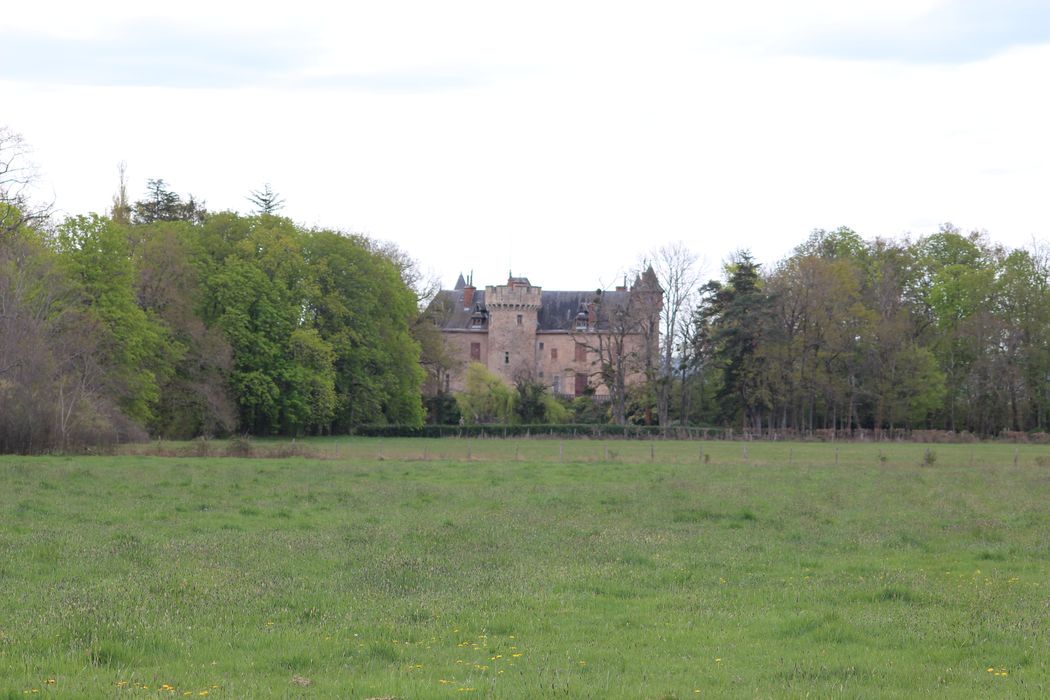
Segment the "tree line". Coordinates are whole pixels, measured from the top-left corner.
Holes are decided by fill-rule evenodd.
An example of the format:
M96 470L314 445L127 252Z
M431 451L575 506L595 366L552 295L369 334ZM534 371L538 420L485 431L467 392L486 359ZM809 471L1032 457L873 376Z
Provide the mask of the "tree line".
M151 180L140 200L128 198L122 166L118 190L106 213L57 218L29 196L35 173L26 163L27 149L19 136L0 126L0 452L69 449L150 436L177 438L225 434L288 435L343 433L365 424L420 425L427 422L596 422L733 427L756 432L947 430L992 435L1008 431L1047 432L1050 421L1050 249L1041 244L1013 250L946 224L935 235L865 240L852 230L815 231L786 258L765 269L745 250L726 263L719 278L703 283L697 255L682 244L666 245L645 258L636 277L649 290L627 306L604 305L596 293L596 313L605 315L606 337L585 339L597 358L593 375L609 388L609 402L586 395L572 402L557 399L533 376L506 387L478 368L465 368L471 381L460 397L442 394L442 375L464 363L446 348L427 302L436 290L405 250L364 237L299 225L278 214L284 200L268 185L249 194L254 213L210 212L202 201L175 193L163 180ZM629 333L646 337L639 350L627 350Z
M671 342L677 343L678 420L735 426L752 431L774 431L938 429L992 435L1007 431L1047 431L1050 409L1050 250L1038 244L1029 249L1011 249L992 243L984 232L964 233L947 223L937 233L917 238L864 240L852 230L816 231L784 260L765 270L744 250L726 264L723 276L700 287L691 321Z
M917 430L968 432L979 436L1050 432L1050 246L1036 242L1027 248L1009 248L993 242L985 232L968 232L944 223L934 235L866 240L848 228L814 231L784 259L764 269L748 251L739 251L724 265L721 277L702 283L698 256L682 244L667 245L646 256L638 265L638 280L661 288L659 300L648 304L644 293L631 304L602 308L598 292L596 308L606 331L578 335L596 357L592 374L610 389L605 403L586 395L569 404L567 421L727 427L754 434L793 436L817 432L899 434ZM630 335L642 337L642 344L624 342Z
M422 424L420 345L412 330L418 318L417 295L408 282L416 273L404 252L361 236L300 226L274 213L279 201L269 188L256 194L257 213L209 212L201 201L172 192L162 180L151 180L145 197L129 203L123 183L109 213L67 217L58 223L25 208L25 201L5 195L0 182L0 427L0 452L70 449L155 435L174 438L237 433L299 435L344 432L361 423Z

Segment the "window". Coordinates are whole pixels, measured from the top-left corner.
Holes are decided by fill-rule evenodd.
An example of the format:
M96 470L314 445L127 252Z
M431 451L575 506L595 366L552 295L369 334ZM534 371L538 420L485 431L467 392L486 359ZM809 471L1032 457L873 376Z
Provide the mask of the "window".
M560 374L556 374L553 378L553 392L556 394L561 393L562 389L562 378Z
M575 396L582 396L586 391L588 383L586 374L579 373L575 375Z
M551 348L550 353L551 360L557 360L558 358L558 352L557 348Z
M539 350L541 350L541 352L544 348L544 343L545 342L541 341L539 343Z
M523 315L521 314L517 314L516 321L517 319L517 325L522 327L523 323Z
M580 362L585 362L587 358L587 350L586 346L578 342L575 346L575 361Z
M444 378L444 383L445 391L447 394L450 390L450 377L447 373Z
M544 378L544 371L542 370L540 370L538 374L539 378Z
M480 342L471 342L470 353L471 360L480 361L481 357L480 348Z
M504 363L508 365L510 360L509 356L509 352L505 352L504 355Z

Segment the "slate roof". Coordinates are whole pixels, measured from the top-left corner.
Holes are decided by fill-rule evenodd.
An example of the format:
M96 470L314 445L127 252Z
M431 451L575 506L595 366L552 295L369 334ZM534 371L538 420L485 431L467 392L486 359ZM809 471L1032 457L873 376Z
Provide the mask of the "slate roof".
M473 301L470 308L465 308L463 303L464 297L464 288L458 288L451 290L442 290L436 295L429 308L434 315L438 326L446 330L460 329L465 330L479 330L469 328L470 318L476 306L484 308L485 290L481 289L474 290Z
M538 332L573 331L577 314L586 310L586 305L596 299L596 291L553 291L541 290L541 307L538 313ZM477 289L474 293L471 308L463 308L464 289L459 288L451 290L443 290L438 293L431 305L439 326L446 330L472 330L476 332L484 332L488 329L470 329L470 319L476 307L485 308L485 289ZM619 306L625 303L628 295L627 291L604 291L603 295L603 304Z

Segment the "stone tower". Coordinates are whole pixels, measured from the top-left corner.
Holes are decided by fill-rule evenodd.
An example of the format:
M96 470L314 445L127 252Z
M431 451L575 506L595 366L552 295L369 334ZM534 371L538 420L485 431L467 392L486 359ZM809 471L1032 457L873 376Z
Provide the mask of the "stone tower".
M502 286L486 286L485 301L489 313L488 322L488 369L500 376L510 384L520 372L533 372L536 366L536 333L538 325L538 314L541 304L541 288L532 286L526 278L509 277L507 284Z

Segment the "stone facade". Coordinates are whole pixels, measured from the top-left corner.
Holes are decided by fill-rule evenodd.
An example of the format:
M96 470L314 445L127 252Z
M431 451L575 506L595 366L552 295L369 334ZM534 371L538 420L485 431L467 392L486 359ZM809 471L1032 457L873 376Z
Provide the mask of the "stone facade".
M597 349L614 330L608 320L614 309L638 309L643 304L659 304L662 296L650 269L629 289L620 287L613 291L545 291L522 277L510 277L505 285L488 286L480 290L461 276L454 289L441 291L435 299L433 309L449 354L457 360L444 377L444 391L463 390L465 370L470 361L478 361L510 385L522 374L544 384L555 394L570 397L590 392L599 397L608 396L608 388L601 383L599 375L601 360ZM628 373L628 384L641 381L644 375L637 361L644 353L646 340L658 348L658 332L644 333L634 329L625 336L625 355L632 357L632 368Z

